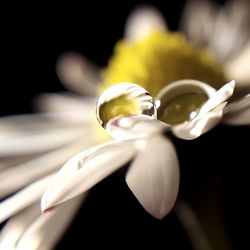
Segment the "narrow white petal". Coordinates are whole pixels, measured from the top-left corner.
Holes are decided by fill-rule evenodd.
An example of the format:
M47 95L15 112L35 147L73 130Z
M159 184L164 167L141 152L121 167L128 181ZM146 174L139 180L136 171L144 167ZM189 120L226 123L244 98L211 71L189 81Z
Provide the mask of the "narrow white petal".
M225 109L223 119L223 123L230 125L250 125L250 94L247 95L239 100L236 101L229 104Z
M35 158L40 156L42 154L40 153L35 153L37 154L23 155L19 156L3 157L0 158L0 172L1 172L11 167L21 164L25 162L27 162Z
M29 206L35 202L35 201L39 200L48 185L52 179L53 175L49 175L31 184L5 200L0 203L0 223L2 222L14 214L20 211L24 208Z
M175 126L171 128L174 134L178 137L182 139L191 140L196 138L215 127L222 119L223 111L227 103L226 100L232 96L235 86L235 81L232 81L226 84L217 91L215 93L201 108L197 116L191 120Z
M197 120L198 119L194 119L188 122L178 125L172 127L172 132L179 138L187 140L191 140L195 139L200 136L206 132L207 132L216 126L221 120L223 115L223 111L227 103L226 102L217 106L216 108L209 112L205 115Z
M65 93L55 94L43 94L39 96L35 99L34 103L37 109L38 110L44 112L49 116L53 117L57 121L61 121L65 124L81 124L90 123L93 115L95 111L96 98L88 97L81 97L76 95Z
M111 119L107 124L106 127L107 132L113 137L117 139L138 138L147 137L152 135L153 134L162 132L169 129L169 126L165 123L162 122L158 120L145 115L130 115L128 116L122 116Z
M212 49L218 57L222 60L226 61L230 58L232 58L236 55L239 54L242 49L249 40L250 36L250 32L249 27L250 23L249 10L250 6L249 1L241 0L235 1L228 1L228 2L223 9L222 7L214 19L214 29L212 38L210 40L209 49Z
M0 173L0 198L1 198L13 192L37 179L57 170L69 159L78 152L93 145L94 142L91 137L87 138L81 137L74 142L64 147L48 153L40 156L29 161L23 163L14 167L12 167Z
M8 156L30 154L48 151L67 144L73 141L78 138L84 134L83 128L80 126L75 126L77 127L59 128L57 130L56 126L53 130L45 131L41 130L41 131L22 132L18 131L14 132L7 130L5 134L1 134L0 141L0 157L2 156L6 157Z
M167 139L160 135L156 135L146 140L142 141L144 145L140 144L140 151L133 162L127 174L126 179L128 185L136 197L145 209L148 212L155 217L160 219L164 217L173 207L177 197L179 185L179 168L177 156L174 148L171 142Z
M215 127L221 120L223 115L223 111L227 103L226 102L221 104L211 111L207 113L204 117L198 120L195 125L191 130L190 128L190 135L194 138L190 138L190 139L194 139L205 133Z
M134 144L134 141L116 141L105 143L89 149L78 154L67 162L55 177L47 189L42 198L42 202L41 209L44 211L78 195L83 192L89 189L97 183L109 175L131 159L136 152Z
M237 89L240 88L247 88L248 86L248 91L250 91L250 72L249 68L250 48L250 39L248 43L242 50L241 53L237 54L232 60L226 62L224 65L225 72L229 80L230 79L237 79Z
M98 67L91 62L86 58L78 53L73 51L71 52L67 52L61 55L58 60L56 67L56 69L59 79L64 83L66 87L80 94L85 94L95 96L96 92L97 86L101 81L100 71Z
M209 41L210 41L214 31L214 26L215 18L217 13L216 8L211 1L205 1L191 0L187 1L180 22L180 29L183 30L187 37L193 42L199 45L204 47L208 45Z
M196 118L195 119L197 120L204 116L205 114L215 108L222 103L226 101L231 97L234 91L235 85L235 81L232 81L226 84L217 91L216 92L201 108Z
M16 250L16 247L17 243L21 236L33 221L37 218L38 218L41 213L40 209L39 208L39 203L37 203L33 205L22 211L18 214L11 218L6 224L0 233L0 249L7 250Z
M27 229L21 237L17 243L16 250L48 250L53 248L59 240L76 214L86 196L86 192L84 194L73 199L67 202L61 206L54 210L46 214L40 215Z
M128 42L133 43L147 36L152 32L154 31L163 30L167 29L167 25L163 16L157 9L152 6L148 5L142 5L133 10L131 13L128 17L125 27L125 38Z

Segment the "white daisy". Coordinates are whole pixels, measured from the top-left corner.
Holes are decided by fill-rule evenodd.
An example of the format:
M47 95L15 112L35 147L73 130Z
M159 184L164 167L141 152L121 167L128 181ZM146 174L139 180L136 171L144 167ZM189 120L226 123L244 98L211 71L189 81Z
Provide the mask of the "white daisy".
M179 174L177 158L171 142L162 136L161 129L153 136L151 130L155 131L161 123L154 119L143 118L138 120L139 116L115 118L107 124L107 128L114 137L115 130L120 136L127 133L127 129L123 130L122 124L135 124L129 130L129 134L142 125L144 130L149 129L147 138L140 138L103 144L82 153L69 161L56 177L53 177L54 173L69 159L74 155L98 143L103 140L97 132L93 133L93 122L95 98L89 97L80 97L72 94L60 95L43 96L40 101L40 106L45 113L40 114L1 118L0 128L1 134L1 142L0 146L1 164L0 182L1 197L6 197L20 189L17 193L1 202L0 207L1 222L13 215L3 229L0 236L0 246L4 249L49 249L54 246L69 223L86 195L85 193L63 204L49 213L41 215L39 207L40 198L51 178L60 179L61 173L66 173L69 166L80 158L85 157L87 153L92 152L91 157L88 161L90 167L84 168L83 177L91 177L86 179L86 186L79 191L83 191L88 189L131 158L135 158L126 177L127 183L137 198L149 213L161 219L173 206L177 195ZM88 94L95 96L97 83L102 82L100 72L86 59L74 53L64 54L58 64L58 72L63 82L67 83L72 90L76 90L81 94ZM138 46L137 42L142 40L156 30L166 32L166 26L162 18L157 11L151 8L137 10L130 16L126 29L126 40L129 44ZM195 118L174 127L173 132L181 138L193 139L212 127L204 126L214 117L221 118L224 103L230 95L229 93L226 97L219 98L219 102L213 101L202 107ZM249 124L249 94L225 107L225 122L232 124ZM43 202L43 209L53 206L78 194L74 187L67 197L62 190L57 189L58 182L51 183L57 187L48 189ZM148 163L143 170L139 163L151 152L155 150L155 145L161 145L161 156L153 174ZM100 171L97 155L110 164L109 168ZM240 90L244 90L244 95L249 85L240 83L237 77L229 79L235 79ZM233 72L234 65L231 61L227 68L226 73ZM113 153L103 154L103 150L111 148L115 149ZM74 173L70 172L67 189L71 184ZM150 183L152 193L146 191L145 183ZM233 89L234 83L230 82L225 88ZM139 176L144 176L144 182L137 182ZM141 67L138 72L142 74L148 71ZM185 66L181 64L176 70L178 77L178 72ZM148 22L141 22L149 13ZM141 25L145 25L142 33L138 32ZM155 96L163 86L154 91ZM130 81L129 77L118 81ZM165 181L171 177L175 177L168 183ZM159 77L162 67L156 72ZM219 96L225 89L217 91ZM200 80L194 71L194 78ZM169 161L168 167L162 165ZM241 72L241 76L245 76L245 72ZM150 70L149 74L156 73ZM165 83L170 83L177 78ZM157 124L152 127L152 122ZM166 156L163 152L169 152ZM159 175L163 168L163 174ZM245 54L241 54L244 59ZM110 78L105 77L105 81ZM133 80L132 82L141 83Z

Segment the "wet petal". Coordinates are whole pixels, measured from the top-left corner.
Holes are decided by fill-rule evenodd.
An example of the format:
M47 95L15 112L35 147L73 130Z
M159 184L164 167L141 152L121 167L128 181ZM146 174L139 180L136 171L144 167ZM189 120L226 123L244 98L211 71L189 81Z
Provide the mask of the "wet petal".
M226 84L217 91L216 92L201 108L197 116L196 118L195 116L195 120L197 120L204 116L208 112L215 108L222 103L229 99L232 95L234 91L235 85L236 84L235 81L232 81Z
M230 125L250 125L250 94L247 95L239 100L231 103L225 108L223 119L223 123Z
M198 120L194 119L189 122L186 122L182 124L178 125L172 127L172 132L179 138L187 140L191 140L195 139L200 136L206 132L207 132L216 126L221 120L223 115L223 111L227 103L226 102L217 106L216 108L209 112L204 116L199 119Z
M40 156L31 160L15 166L8 169L0 173L0 198L6 196L11 193L39 178L44 176L56 170L64 164L67 160L78 152L93 145L93 140L90 138L79 137L77 141L68 145L64 147L48 153Z
M147 36L152 32L158 30L162 30L167 29L167 25L163 16L157 9L152 6L148 5L142 5L134 9L128 17L125 27L125 38L128 42L133 43Z
M20 238L17 243L16 250L39 249L52 249L59 240L62 235L68 228L69 223L71 222L79 208L86 196L86 192L82 195L77 197L66 203L54 210L49 213L41 215L27 228Z
M140 151L133 162L127 174L126 179L128 185L136 197L142 205L150 214L159 219L163 218L172 208L176 200L179 186L179 172L178 161L175 150L171 142L162 136L158 135L143 141L139 144L140 148Z
M106 127L107 132L113 137L117 139L139 138L147 137L152 135L153 134L162 132L169 129L169 126L165 123L162 122L158 120L145 115L131 115L129 116L122 116L111 119L107 124Z
M66 52L59 57L56 68L58 76L62 83L64 83L66 87L80 94L85 94L93 96L97 95L96 94L96 90L98 85L101 81L100 71L98 67L91 62L86 58L76 52Z
M190 128L190 134L193 138L192 139L196 138L210 130L216 126L221 120L223 115L223 111L227 103L226 102L219 105L214 109L208 113L207 114L207 115L197 121L195 125L191 130Z
M17 243L21 236L25 231L32 223L36 218L38 218L41 213L38 202L35 204L22 211L21 212L10 219L3 228L0 233L0 249L16 250L16 247Z
M220 88L201 108L198 114L194 119L172 127L173 133L178 137L182 139L191 140L196 138L215 127L221 120L223 115L223 110L226 105L225 101L231 97L233 93L235 86L235 81L232 81Z
M18 192L12 196L5 200L0 203L0 223L2 222L14 214L20 211L24 208L29 206L35 202L35 201L39 200L48 185L52 179L52 175L43 178L31 184Z
M74 197L87 190L99 182L130 160L136 152L134 141L117 141L105 143L89 149L78 154L66 163L53 180L42 197L42 210L44 211Z

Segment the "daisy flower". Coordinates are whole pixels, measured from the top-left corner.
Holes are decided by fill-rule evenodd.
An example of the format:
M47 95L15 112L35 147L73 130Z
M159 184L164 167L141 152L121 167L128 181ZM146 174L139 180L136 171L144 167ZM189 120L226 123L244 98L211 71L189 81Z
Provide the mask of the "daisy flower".
M245 65L244 56L226 61L221 65L206 51L186 41L182 35L168 31L167 26L159 12L153 8L143 7L136 10L129 16L125 30L125 38L116 45L114 54L106 68L102 72L85 58L75 53L66 53L59 60L57 69L60 79L71 89L85 96L69 94L43 96L38 102L43 113L13 117L1 118L0 128L1 134L0 154L1 158L0 189L2 198L8 197L0 203L1 222L12 216L2 230L0 237L0 246L4 249L51 249L58 241L86 196L86 191L94 185L133 158L133 160L126 177L128 185L144 208L155 217L162 218L171 210L177 197L179 180L178 160L172 143L164 134L170 131L182 139L194 139L215 126L222 119L229 124L249 124L249 86L240 78L230 76L239 63ZM181 120L176 123L169 122L165 107L169 105L168 95L172 92L178 97L183 86L187 86L188 90L202 90L205 97L194 110L188 111ZM99 99L97 112L99 120L108 132L116 140L97 145L108 138L94 123L96 92L103 93ZM116 89L119 82L132 82L142 86L132 85L136 90L126 92L130 84L122 84L123 89ZM227 78L236 80L236 94L232 102L226 106L227 101L233 93L235 82L232 81L225 85ZM42 203L42 209L47 211L61 203L57 208L45 214L41 214L39 206L41 197L47 186ZM180 83L180 79L195 79L201 81L186 80ZM156 119L156 108L157 104L159 120ZM116 90L110 93L111 84ZM154 102L150 95L161 102ZM153 160L159 155L158 164ZM143 94L143 100L139 98L138 93ZM120 108L114 112L117 103ZM145 168L140 168L143 161ZM55 174L62 165L65 166ZM226 32L228 37L232 32ZM149 154L154 157L148 159ZM156 168L149 168L153 164ZM243 41L242 46L248 43ZM106 167L101 168L105 163ZM188 114L188 119L184 117ZM170 115L170 120L174 117Z

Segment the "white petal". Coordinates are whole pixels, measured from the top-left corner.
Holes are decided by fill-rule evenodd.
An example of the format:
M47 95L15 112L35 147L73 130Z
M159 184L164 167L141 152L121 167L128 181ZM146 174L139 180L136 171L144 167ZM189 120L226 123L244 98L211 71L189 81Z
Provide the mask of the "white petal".
M211 1L205 1L191 0L187 1L180 22L180 29L184 31L184 32L191 41L203 47L207 46L211 38L214 31L214 25L216 14L216 8Z
M0 173L0 198L5 196L30 183L35 180L48 174L56 170L60 167L69 159L78 152L79 152L88 147L93 146L94 141L90 138L80 137L77 141L68 145L64 147L48 153L31 160L23 163L14 167L8 169Z
M219 105L214 109L199 119L194 119L190 121L183 124L177 125L172 127L172 130L175 135L179 138L187 140L191 140L195 139L200 136L206 132L207 132L216 126L221 120L223 115L223 111L227 103L226 102Z
M16 250L31 250L35 249L40 250L45 250L52 249L59 240L64 232L65 232L70 222L71 222L79 208L85 198L86 194L84 194L73 199L67 202L61 206L54 210L46 214L41 215L30 225L21 237L17 243Z
M174 147L170 141L162 136L158 135L143 141L145 145L140 145L141 149L132 164L127 174L126 179L128 185L136 197L145 209L148 212L155 217L160 219L164 217L173 207L177 197L179 185L179 168L177 156Z
M148 5L143 5L136 8L132 11L128 17L125 27L125 38L128 42L133 43L148 36L150 33L155 31L167 29L167 25L163 16L157 9L152 6Z
M139 138L151 136L153 134L162 132L169 129L169 126L165 123L162 122L158 120L145 115L131 115L127 116L122 116L111 119L107 124L106 127L107 132L113 137L117 139Z
M18 241L21 236L33 221L37 218L38 218L41 213L38 202L35 204L22 211L21 212L10 219L3 228L0 234L0 249L7 250L16 250L16 246Z
M216 126L221 120L223 115L223 111L227 103L226 102L219 105L214 109L208 113L207 114L207 115L197 121L195 125L191 130L190 128L190 135L194 137L192 139L196 138L210 130Z
M136 152L134 144L134 141L115 141L99 145L82 152L78 154L66 163L56 176L45 192L42 198L42 210L44 211L65 201L72 198L89 189L97 183L109 175L131 159Z
M37 97L34 102L36 109L40 111L45 112L47 116L51 116L53 118L57 121L63 122L63 124L89 124L91 121L95 112L96 98L86 97L81 97L71 94L63 93L58 94L43 94Z
M201 108L197 116L189 121L183 123L178 125L172 126L172 130L174 134L178 137L182 139L190 140L194 139L198 137L204 133L210 130L214 127L221 121L223 113L223 109L224 109L227 103L225 101L232 96L235 86L235 81L232 81L220 88Z
M40 198L48 185L52 179L52 175L43 178L33 183L15 194L9 198L5 200L0 203L0 223L2 222L14 214L20 211L24 208L27 207L32 204Z
M40 156L42 154L40 153L36 153L38 154L33 154L20 156L2 157L0 159L0 172L1 172L9 168L23 163Z
M6 129L6 133L1 133L0 140L0 157L2 156L6 157L8 156L30 154L48 151L67 144L73 141L81 136L85 133L80 125L75 127L61 128L55 128L48 131L33 131L29 132L23 131L14 131Z
M212 38L210 40L209 49L213 50L218 57L222 60L226 61L230 58L232 58L237 55L249 40L250 36L250 32L249 27L250 23L249 12L250 6L249 1L244 1L238 0L236 1L228 1L227 5L219 11L215 19L214 29Z
M208 112L215 108L219 105L224 102L231 97L234 91L235 85L235 81L232 81L226 84L217 91L216 92L201 108L196 118L195 119L197 120L204 116Z
M223 122L228 125L250 125L250 94L249 94L237 101L230 103L225 109L223 118Z
M250 40L247 45L242 49L241 53L237 54L232 60L228 61L224 64L225 73L226 73L228 79L237 79L237 89L240 88L247 88L248 86L248 91L250 91L250 72L249 68L250 54Z
M59 78L65 86L79 94L85 94L95 96L96 92L97 86L101 81L100 71L98 67L91 62L89 60L78 53L73 51L71 52L67 52L61 55L58 60L56 68L57 73Z

